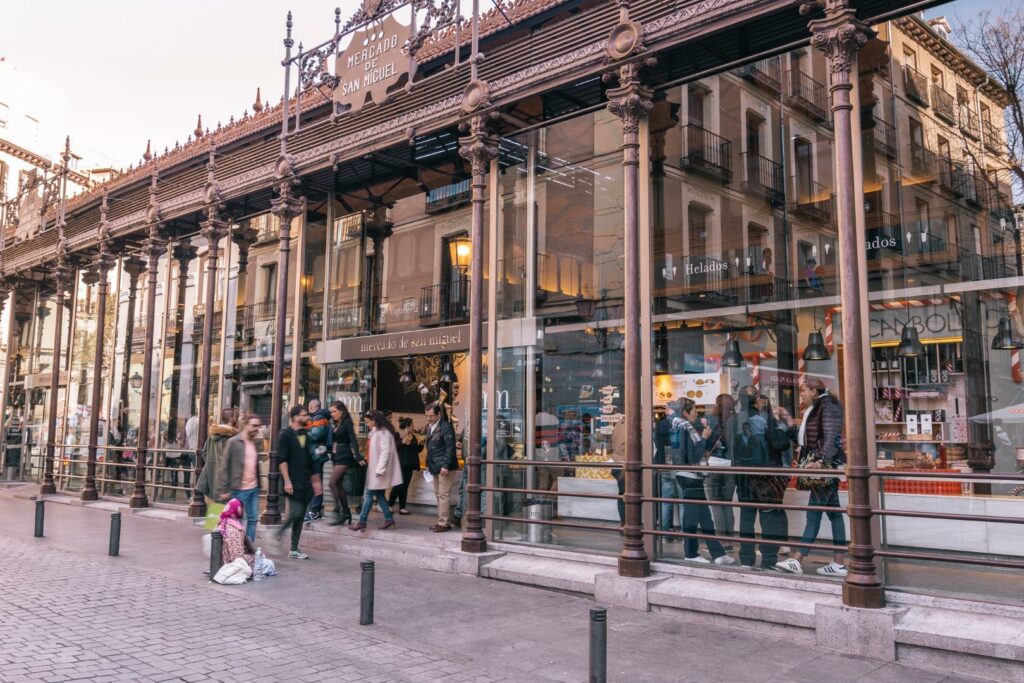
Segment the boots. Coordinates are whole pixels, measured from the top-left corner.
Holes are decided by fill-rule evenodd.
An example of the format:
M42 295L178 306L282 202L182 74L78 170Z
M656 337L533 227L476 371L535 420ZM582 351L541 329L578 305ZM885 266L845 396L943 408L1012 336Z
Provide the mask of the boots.
M335 511L335 519L329 524L332 526L338 526L348 524L352 519L351 509L345 508Z

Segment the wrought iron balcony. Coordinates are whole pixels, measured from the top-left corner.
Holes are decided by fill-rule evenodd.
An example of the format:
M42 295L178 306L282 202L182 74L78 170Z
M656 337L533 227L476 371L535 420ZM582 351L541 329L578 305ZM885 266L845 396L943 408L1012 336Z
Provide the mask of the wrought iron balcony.
M964 171L963 164L956 162L944 157L937 157L938 175L938 183L940 188L957 196L964 196Z
M904 81L904 86L907 97L923 107L928 107L930 104L928 90L928 80L925 76L910 65L903 65Z
M801 110L813 119L822 122L828 122L827 90L824 85L801 71L790 71L790 93L788 99L789 105Z
M433 326L466 323L469 319L469 277L462 277L454 281L442 283L422 288L421 292L419 312L421 326Z
M795 177L792 180L793 191L791 196L790 211L795 215L819 222L831 222L833 214L834 196L830 189L818 182L808 181Z
M781 92L782 84L782 61L779 55L765 59L756 61L740 68L739 72L741 76L776 94Z
M781 205L784 200L784 176L782 166L770 159L751 152L745 152L743 156L743 165L745 173L745 178L742 184L742 189L746 193L763 197L773 205Z
M923 145L915 142L911 142L910 147L910 170L914 176L930 180L934 180L936 175L935 162L936 157L935 153Z
M931 98L932 106L936 116L950 125L957 125L957 114L956 103L953 96L947 92L938 83L931 83Z
M876 150L884 154L890 158L895 159L898 151L897 144L897 135L895 126L894 126L875 116L874 115L872 132Z
M731 142L724 138L695 124L690 124L684 127L685 139L684 154L681 159L681 167L686 170L703 175L727 184L732 180Z
M353 302L350 293L346 292L342 294L336 294L332 303L328 306L326 316L327 338L335 338L353 335L361 330L363 318L363 306L359 301Z
M987 150L996 154L1001 154L1005 152L1004 139L998 127L991 120L983 120L984 138L984 145Z
M964 135L973 140L978 140L980 137L980 128L976 112L968 104L962 104L958 106L959 128Z
M266 213L252 218L249 226L255 230L256 238L255 244L258 244L278 240L280 235L279 222L275 216L269 213Z
M471 190L470 179L461 181L430 190L427 194L425 212L430 214L458 207L467 204L471 199Z

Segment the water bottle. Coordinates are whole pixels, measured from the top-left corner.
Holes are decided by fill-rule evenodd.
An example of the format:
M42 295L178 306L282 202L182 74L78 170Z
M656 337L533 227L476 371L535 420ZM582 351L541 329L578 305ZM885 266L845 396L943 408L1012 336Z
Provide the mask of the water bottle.
M261 581L263 577L263 570L265 559L265 557L261 547L258 547L255 555L254 564L254 570L253 577L254 581Z

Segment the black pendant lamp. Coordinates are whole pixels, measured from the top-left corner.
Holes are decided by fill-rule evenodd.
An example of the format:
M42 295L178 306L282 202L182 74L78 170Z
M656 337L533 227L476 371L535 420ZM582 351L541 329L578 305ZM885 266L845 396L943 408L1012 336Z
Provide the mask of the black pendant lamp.
M814 330L809 333L808 342L803 352L803 359L806 361L825 361L830 359L830 354L827 347L824 342L823 336L820 330Z
M457 375L455 374L451 360L449 356L444 356L441 369L442 371L438 381L444 383L453 384L458 381Z
M992 350L1016 350L1024 348L1024 341L1013 338L1011 320L1006 316L1001 316L998 322L997 332L992 342L991 346Z
M723 366L737 368L742 367L743 363L743 359L738 340L730 336L727 342L725 351L721 360Z
M409 385L417 382L413 367L412 357L406 357L402 372L399 378L400 383Z
M900 342L897 348L897 356L904 358L917 358L925 355L925 350L919 338L918 328L908 322L903 329Z
M658 331L656 337L654 368L654 375L667 375L671 373L670 368L668 348L667 329L663 324Z

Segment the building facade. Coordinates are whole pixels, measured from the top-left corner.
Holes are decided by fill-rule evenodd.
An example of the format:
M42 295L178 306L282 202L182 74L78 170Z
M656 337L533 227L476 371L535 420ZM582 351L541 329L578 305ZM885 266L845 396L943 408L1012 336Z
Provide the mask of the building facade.
M876 2L808 4L805 14L790 2L618 3L520 0L463 24L440 11L419 33L404 2L369 3L318 47L296 54L288 20L286 98L274 107L255 101L252 113L176 147L44 214L39 233L3 249L8 367L3 386L8 476L39 481L44 489L129 497L133 506L176 500L202 515L204 502L190 493L208 426L224 407L260 415L275 430L286 406L316 398L418 417L430 400L447 404L462 442L466 494L463 548L475 553L494 540L617 555L623 576L646 576L652 561L685 562L681 537L760 535L762 558L787 545L797 548L809 518L826 512L793 482L780 500L784 530L762 531L746 488L751 470L700 464L693 471L725 482L723 498L713 501L716 534L680 531L678 467L665 462L656 427L670 401L690 400L712 427L728 401L752 389L795 422L804 412L799 388L821 382L844 408L839 521L823 531L806 571L848 550L844 597L851 606L881 606L887 589L1020 601L1012 582L1024 566L1021 519L1024 311L1016 303L1024 278L1002 127L1008 96L953 46L947 25ZM271 467L264 520L279 519L278 481ZM418 485L413 499L430 504L430 492Z

